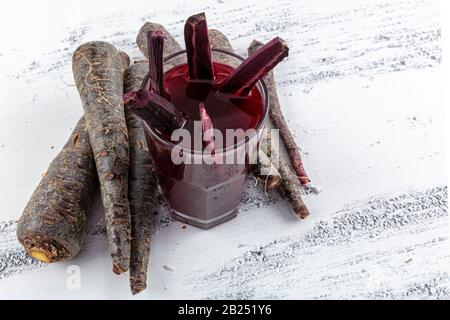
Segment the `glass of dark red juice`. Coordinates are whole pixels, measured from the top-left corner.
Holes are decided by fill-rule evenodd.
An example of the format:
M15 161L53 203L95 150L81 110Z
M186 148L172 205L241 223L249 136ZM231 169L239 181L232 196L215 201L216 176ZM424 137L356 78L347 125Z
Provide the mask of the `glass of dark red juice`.
M239 98L235 96L225 95L217 91L218 84L225 79L244 59L235 54L222 50L212 49L212 57L215 77L214 81L189 81L186 51L180 51L166 58L164 64L164 86L170 100L174 106L185 114L188 120L182 129L192 134L190 139L179 140L174 141L174 134L170 138L143 122L149 148L155 163L159 183L168 201L175 219L196 226L207 229L230 219L236 216L249 165L255 161L259 138L268 116L268 97L266 87L262 80L257 83L248 96ZM217 140L212 162L205 160L202 142L197 141L200 137L194 134L200 122L199 103L203 103L215 129L223 135L223 143L217 144ZM227 136L227 129L247 131L247 134ZM142 89L149 89L148 76L143 82ZM180 157L175 161L173 155L177 153ZM184 160L180 161L181 155Z

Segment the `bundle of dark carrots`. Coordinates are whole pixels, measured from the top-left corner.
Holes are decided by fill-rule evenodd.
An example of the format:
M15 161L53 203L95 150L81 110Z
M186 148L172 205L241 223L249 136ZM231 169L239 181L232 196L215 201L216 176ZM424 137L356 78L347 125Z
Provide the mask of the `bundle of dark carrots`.
M19 240L29 255L40 261L48 263L71 259L80 252L85 241L87 228L87 215L96 189L100 186L113 272L119 274L129 271L130 286L133 295L146 289L152 222L152 209L155 204L158 185L141 121L136 115L153 125L169 131L182 126L184 117L170 102L163 89L163 58L182 49L164 27L155 23L146 23L140 30L137 37L137 45L147 59L131 65L128 55L106 42L91 42L81 45L73 54L73 71L76 85L83 105L84 115L78 122L65 146L52 162L30 199L18 223L17 234ZM309 213L300 196L301 186L309 181L303 167L298 149L282 115L271 69L288 55L288 48L283 40L276 38L265 45L254 41L249 48L250 57L239 66L221 86L223 92L239 95L246 95L257 81L264 77L269 93L271 126L280 130L280 134L287 151L286 156L275 151L269 139L263 138L253 174L263 181L266 190L279 190L290 202L296 214L304 219ZM204 14L197 14L188 19L185 26L185 37L190 75L193 79L212 77L211 48L234 51L227 38L218 30L208 30ZM148 73L150 81L150 90L141 90L141 84ZM227 55L218 53L218 59L227 64ZM271 159L275 159L279 164L278 169L272 164Z

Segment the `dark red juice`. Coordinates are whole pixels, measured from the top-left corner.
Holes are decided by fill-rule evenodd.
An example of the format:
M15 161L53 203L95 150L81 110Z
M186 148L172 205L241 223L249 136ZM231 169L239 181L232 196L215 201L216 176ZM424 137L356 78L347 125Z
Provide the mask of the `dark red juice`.
M215 78L214 82L206 81L189 81L188 76L188 65L183 65L177 66L166 72L164 78L164 84L170 100L178 109L186 114L189 120L184 128L193 133L194 121L200 121L199 108L199 103L203 102L207 112L211 118L214 128L220 130L225 138L225 129L255 129L260 122L263 114L263 100L258 88L254 87L248 96L242 98L234 96L222 94L217 92L217 85L226 78L234 69L227 65L214 62L214 66ZM235 141L226 141L225 146L233 145Z
M185 222L205 228L211 227L235 216L240 199L247 172L247 165L243 163L185 164L174 164L171 157L173 144L153 131L146 128L149 147L156 165L159 182L176 218ZM166 72L164 81L165 89L171 102L190 119L184 128L190 131L193 138L194 121L200 121L199 104L203 102L215 129L219 129L223 134L225 140L225 129L257 129L264 115L265 109L263 96L257 87L253 88L248 97L242 98L222 94L217 91L217 85L222 81L233 71L232 67L214 62L215 78L214 82L196 81L188 81L188 65L179 65ZM241 143L233 148L227 148L226 153L248 152L248 143ZM233 146L237 141L226 141L225 147Z

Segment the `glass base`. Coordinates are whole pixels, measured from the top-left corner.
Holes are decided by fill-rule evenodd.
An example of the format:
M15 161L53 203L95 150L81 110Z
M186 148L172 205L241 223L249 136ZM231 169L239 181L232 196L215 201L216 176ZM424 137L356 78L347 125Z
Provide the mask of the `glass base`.
M237 216L237 207L229 212L226 213L218 217L206 221L194 218L195 217L188 216L174 210L171 211L174 219L181 222L194 226L204 229L209 229L222 223L232 219Z

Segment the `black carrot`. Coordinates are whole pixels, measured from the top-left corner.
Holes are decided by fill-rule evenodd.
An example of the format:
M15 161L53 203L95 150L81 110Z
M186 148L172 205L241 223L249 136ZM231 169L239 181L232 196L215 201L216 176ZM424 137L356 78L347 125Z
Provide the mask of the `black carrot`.
M270 159L274 165L276 163L276 168L281 178L280 184L278 188L279 192L289 201L295 214L302 219L306 218L309 214L309 211L304 202L301 195L302 190L302 186L296 175L294 170L290 164L289 158L280 151L277 145L276 148L273 139L267 144L267 152L270 153ZM269 126L264 128L264 135L269 135ZM264 170L270 169L267 166Z
M165 58L169 55L182 49L178 42L174 39L170 33L161 25L157 23L151 22L146 22L141 28L138 33L137 37L136 42L140 50L148 60L149 56L148 49L148 32L161 31L164 37L164 47L163 54Z
M273 148L271 141L264 141L268 145L266 149L269 154L271 159L276 159L278 163L277 169L281 176L282 180L279 190L290 202L296 215L303 219L309 215L309 212L301 196L301 181L297 175L295 167L296 163L292 163L292 167L290 164L288 158L279 152L278 148ZM281 112L280 104L278 99L273 72L269 72L264 79L268 89L269 99L269 112L271 122L275 129L280 129L279 134L289 154L288 145L286 145L286 138L295 144L295 142ZM250 56L263 44L254 40L249 47L248 50ZM269 126L266 126L265 131L263 134L266 138L270 137L269 131Z
M113 271L118 274L128 271L130 258L131 224L130 212L128 200L128 177L129 153L128 136L123 105L123 72L121 58L119 52L109 43L97 41L84 44L79 47L73 55L72 66L76 85L82 101L85 114L86 123L95 159L99 178L108 236L110 251L113 263Z
M137 117L132 113L127 110L125 112L128 126L130 145L129 195L132 223L131 259L129 280L132 293L136 294L144 290L147 286L147 272L149 259L152 221L153 216L152 209L155 204L155 196L158 186L157 181L142 125L142 120ZM150 69L148 63L136 63L125 70L124 79L124 87L125 93L131 92L139 89L144 78ZM174 39L161 25L148 23L143 28L147 32L152 33L156 31L162 32L164 36L163 54L168 55L181 49L179 45ZM158 63L162 65L162 59L158 59Z
M281 175L264 152L263 150L259 150L257 160L258 160L252 171L255 176L264 183L265 190L271 190L275 189L280 185L282 180ZM230 52L234 52L232 45L224 34L218 30L210 28L209 33L210 44L212 49L222 49ZM214 52L214 59L219 62L235 67L236 67L236 58L231 57L227 54L218 52Z
M85 125L85 119L81 118L64 147L54 159L29 200L17 225L17 238L31 256L43 262L49 263L73 258L81 249L85 240L87 227L87 213L97 186L97 174L88 134Z
M262 149L258 149L258 160L256 166L254 166L253 171L255 177L262 181L264 185L264 189L267 191L277 189L281 184L283 180L281 175L279 171L271 161L270 159Z
M130 65L131 61L131 60L127 53L123 51L119 51L119 53L121 60L121 65L122 69L124 69L128 67Z
M208 32L210 43L211 49L216 49L225 50L234 53L234 50L231 44L227 38L223 33L218 30L214 29L209 29ZM235 68L239 65L239 60L227 54L215 51L212 51L213 59L215 61L231 66Z
M158 185L151 157L147 144L142 124L140 119L132 113L127 110L125 111L129 135L130 151L129 192L129 197L131 214L132 232L130 270L130 287L133 294L136 294L146 289L147 284L147 270L149 257L151 233L153 214L152 210L155 204ZM131 66L125 70L124 79L124 92L127 92L139 89L144 78L148 71L148 65L145 63L138 63Z
M271 104L269 110L270 118L275 128L280 131L280 136L282 140L297 176L301 184L303 185L307 184L310 180L304 168L298 147L282 113L276 89L276 86L273 72L268 72L265 81L269 94L269 100ZM251 44L248 49L250 55L256 54L261 51L261 49L265 47L262 43L254 40Z

